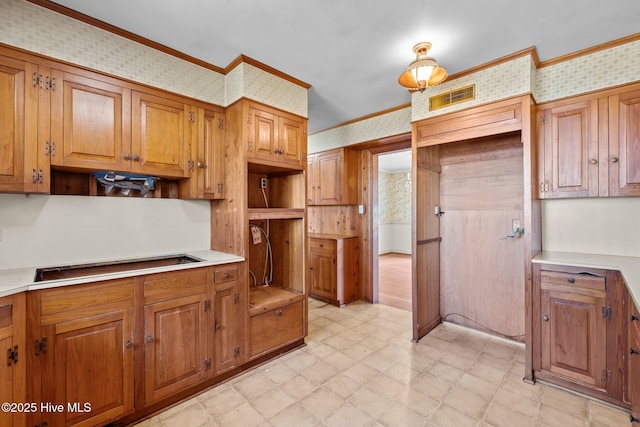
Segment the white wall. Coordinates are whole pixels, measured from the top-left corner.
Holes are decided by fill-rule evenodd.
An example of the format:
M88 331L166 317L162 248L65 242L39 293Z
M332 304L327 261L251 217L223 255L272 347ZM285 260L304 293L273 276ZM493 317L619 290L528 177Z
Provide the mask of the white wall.
M113 197L55 196L14 195L0 194L0 269L47 266L69 263L79 263L122 259L178 253L194 250L205 250L210 248L210 203L206 201L187 201L172 199L149 199Z
M379 226L379 254L394 253L411 254L411 223L381 223Z
M594 198L551 200L542 201L542 232L543 250L601 254L640 257L640 198L615 198Z
M388 173L381 170L378 175L379 191L378 203L379 211L378 237L379 243L379 254L393 252L407 254L411 254L411 188L407 181L407 172L392 173Z

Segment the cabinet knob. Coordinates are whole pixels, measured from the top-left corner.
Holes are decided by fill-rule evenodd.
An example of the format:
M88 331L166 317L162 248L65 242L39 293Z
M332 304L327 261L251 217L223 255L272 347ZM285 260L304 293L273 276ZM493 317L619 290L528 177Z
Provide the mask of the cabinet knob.
M133 347L133 343L131 341L127 341L125 345L125 346L127 349L131 349Z
M131 158L132 158L130 154L127 153L123 155L123 159L126 160L131 160Z
M282 314L282 310L276 310L276 314L277 316L281 316Z
M620 159L616 157L612 157L611 159L610 157L610 162L615 163L617 163L619 160Z
M589 162L590 164L594 165L598 163L598 160L596 159L590 159Z
M145 338L145 342L148 343L152 343L154 342L154 338L152 336L148 336Z
M205 167L204 163L200 162L197 162L197 167L203 169Z
M573 284L574 282L575 284L575 278L571 277L567 279L568 282Z
M549 317L546 315L544 315L543 318L544 321L549 321Z
M134 161L140 161L140 157L141 156L135 155L130 158Z
M215 330L219 330L221 329L221 325L220 323L216 323L215 326Z

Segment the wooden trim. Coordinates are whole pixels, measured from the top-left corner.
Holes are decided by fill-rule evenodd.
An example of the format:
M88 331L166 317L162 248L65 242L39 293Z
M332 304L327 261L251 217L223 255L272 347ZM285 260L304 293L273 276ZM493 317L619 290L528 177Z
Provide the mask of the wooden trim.
M379 154L394 151L402 150L411 148L411 132L405 133L373 140L350 145L345 147L356 150L368 150L373 154Z
M143 45L185 61L202 67L209 70L225 75L242 62L252 65L266 72L307 89L311 88L311 85L286 74L276 69L244 55L241 55L225 68L220 67L194 57L169 47L97 19L58 4L52 2L48 0L26 0L29 2L71 18Z
M582 50L558 57L536 64L537 68L541 68L554 65L563 62L602 51L640 40L640 33L636 33L629 36L624 37L598 45L587 48Z
M332 127L315 132L310 134L311 135L323 132L351 124L370 119L376 117L394 112L403 109L407 108L411 108L412 104L410 103L406 103L380 111L363 116L343 122Z
M225 76L241 63L245 63L253 66L264 71L280 78L300 86L306 89L310 89L312 87L311 85L293 77L272 67L245 55L241 54L225 68L222 72Z

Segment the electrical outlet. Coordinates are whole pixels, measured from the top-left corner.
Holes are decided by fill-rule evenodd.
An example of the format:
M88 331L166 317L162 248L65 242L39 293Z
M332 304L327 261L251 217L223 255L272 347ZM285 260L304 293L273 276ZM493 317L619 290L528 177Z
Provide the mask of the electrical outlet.
M251 226L251 232L253 244L258 244L262 242L260 229L259 228L255 226Z
M267 187L267 179L265 178L260 178L260 188L262 189L266 189Z

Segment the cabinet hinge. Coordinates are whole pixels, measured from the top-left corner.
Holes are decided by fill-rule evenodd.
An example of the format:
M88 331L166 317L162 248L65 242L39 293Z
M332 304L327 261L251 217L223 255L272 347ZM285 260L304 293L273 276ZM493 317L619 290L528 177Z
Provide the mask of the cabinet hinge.
M639 317L632 314L630 316L630 320L633 321L638 321L640 320Z
M601 377L602 382L606 384L611 382L612 381L612 377L611 370L608 370L604 369L606 370L602 370L602 379Z
M240 347L235 347L234 350L234 357L237 358L239 356L240 352Z
M252 151L253 142L252 141L248 141L247 144L247 151Z
M544 115L546 116L542 116L541 121L541 122L543 125L547 124L548 120L548 116Z
M188 170L189 172L193 172L195 168L195 164L193 160L190 160L187 162L188 166Z
M234 294L234 304L239 304L240 300L240 298L239 293L235 293L237 294Z
M51 157L55 157L56 153L56 146L55 142L51 142L53 143L50 143L49 154Z
M251 124L252 122L252 115L251 113L247 113L247 124Z
M16 364L18 361L18 346L14 346L13 348L9 348L7 351L7 366L11 366L12 364Z
M610 307L602 307L602 317L607 319L610 320L612 319L612 308Z
M224 187L222 183L218 183L217 185L218 193L223 193Z
M205 370L207 370L211 369L211 358L207 358L205 361Z
M32 184L37 184L39 179L39 175L37 170L36 169L32 169Z
M49 89L55 91L56 89L56 82L54 78L50 78L48 75L45 80L45 89Z
M36 339L34 345L35 343L35 355L37 356L41 354L42 353L46 353L47 345L47 339L48 338L44 337L40 339L41 340Z
M211 300L206 300L204 303L204 311L206 312L211 311Z
M38 86L42 88L43 86L43 80L42 75L38 75L37 73L33 73L32 78L33 87L34 86Z
M224 129L224 120L222 119L218 119L218 128L220 129Z
M48 157L51 153L51 149L49 141L46 141L44 145L44 155Z

